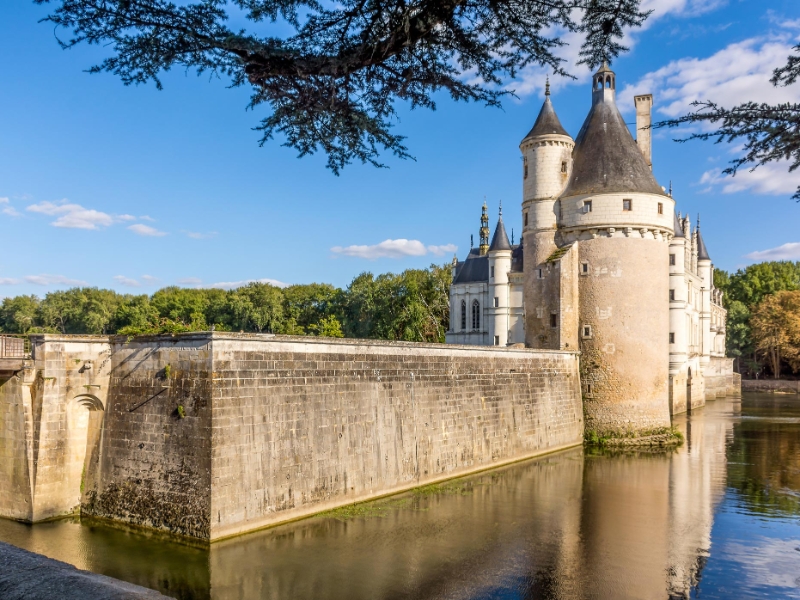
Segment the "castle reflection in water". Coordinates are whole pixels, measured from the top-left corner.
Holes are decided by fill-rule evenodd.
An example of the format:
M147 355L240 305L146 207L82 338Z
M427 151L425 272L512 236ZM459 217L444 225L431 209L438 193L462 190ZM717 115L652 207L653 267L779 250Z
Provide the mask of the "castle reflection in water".
M731 597L726 585L749 597L744 585L763 591L771 584L793 586L793 573L800 572L800 551L771 559L782 571L763 564L755 572L746 550L748 542L736 542L745 555L719 558L730 544L716 521L741 517L741 509L727 510L725 502L749 507L753 515L742 517L762 525L777 515L780 529L800 536L797 506L773 490L800 483L789 471L800 466L800 407L794 407L794 419L768 399L754 418L741 419L738 399L720 399L675 423L685 435L685 444L675 451L607 453L575 449L411 493L216 543L209 549L186 546L167 540L98 525L59 522L31 528L15 523L0 523L0 538L91 570L152 587L179 598L248 599L338 599L342 600L480 598L689 598L697 595L699 581L704 597Z

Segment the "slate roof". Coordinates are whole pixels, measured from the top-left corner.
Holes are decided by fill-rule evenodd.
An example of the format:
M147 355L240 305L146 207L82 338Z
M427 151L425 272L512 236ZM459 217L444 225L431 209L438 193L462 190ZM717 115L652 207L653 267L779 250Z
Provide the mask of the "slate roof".
M685 236L681 222L676 212L674 215L674 222L673 226L674 230L674 236L677 238L681 238Z
M655 179L643 155L632 136L614 101L614 93L602 90L593 94L593 105L577 137L573 155L573 168L568 184L561 197L565 197L595 193L615 193L638 192L666 195Z
M489 278L489 264L487 255L481 256L479 249L472 249L466 260L457 264L457 273L453 283L458 284L477 282L487 282Z
M512 248L502 220L502 216L500 216L488 251L512 250Z
M697 234L698 260L711 260L709 255L704 241L701 234L698 222Z
M540 135L544 135L557 134L567 136L569 135L561 124L550 99L549 94L547 94L543 105L533 127L523 140Z
M512 250L511 271L515 273L523 272L524 262L524 254L522 242L521 244L512 246Z

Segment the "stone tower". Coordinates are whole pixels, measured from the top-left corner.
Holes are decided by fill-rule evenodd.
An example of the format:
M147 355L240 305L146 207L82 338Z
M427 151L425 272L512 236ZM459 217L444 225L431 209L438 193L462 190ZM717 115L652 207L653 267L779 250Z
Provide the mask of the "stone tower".
M525 337L527 346L538 348L563 348L566 342L560 339L559 333L561 326L559 297L550 290L552 279L543 276L550 267L546 260L557 250L556 239L558 220L557 200L567 183L572 170L574 141L561 124L551 103L549 81L546 85L545 100L533 127L521 142L520 147L523 157L523 230L521 242L525 248L524 300L525 310ZM556 315L556 328L551 327L551 315Z
M488 290L489 288L488 321L490 339L495 346L506 346L511 325L509 276L511 271L512 251L502 218L502 205L501 205L497 224L488 251L489 275Z
M628 434L670 425L669 402L669 347L670 320L669 243L673 236L674 202L656 182L647 159L631 134L615 103L615 74L604 64L592 78L592 107L576 139L570 178L559 200L558 246L577 245L579 311L578 315L586 428L604 434Z

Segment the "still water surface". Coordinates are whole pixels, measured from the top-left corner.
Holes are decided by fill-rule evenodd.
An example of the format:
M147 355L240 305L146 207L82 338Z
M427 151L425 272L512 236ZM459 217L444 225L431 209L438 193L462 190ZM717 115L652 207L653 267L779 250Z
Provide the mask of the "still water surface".
M750 394L741 399L720 399L675 422L687 440L681 448L667 452L603 452L575 449L374 503L221 542L206 549L95 523L65 520L32 527L0 519L0 540L94 571L156 589L180 599L248 600L275 599L555 599L800 598L800 397Z

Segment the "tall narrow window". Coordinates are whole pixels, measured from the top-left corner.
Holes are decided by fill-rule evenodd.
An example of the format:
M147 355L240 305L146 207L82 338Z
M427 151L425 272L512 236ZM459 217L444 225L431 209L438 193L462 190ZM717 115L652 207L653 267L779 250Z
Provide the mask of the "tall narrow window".
M588 262L584 261L581 264L580 269L580 273L583 275L588 275L590 272L590 266Z
M494 344L495 346L499 346L500 344L500 337L497 335L495 335L494 338Z
M472 306L472 329L476 330L480 329L480 304L478 300L474 300Z
M543 269L537 269L537 278L539 279L543 279Z
M663 203L659 202L658 205L658 214L661 215L663 214Z
M461 304L460 323L460 327L461 331L466 330L467 314L466 301L462 300Z
M567 173L567 168L568 166L566 161L562 161L561 166L561 173Z
M623 199L623 211L632 211L632 200L630 199Z
M494 307L499 307L499 297L494 297Z
M524 178L527 179L528 177L528 167L527 162L524 166Z
M586 213L592 212L592 201L590 200L586 200L583 204L583 212Z
M674 289L670 289L669 292L669 297L670 301L674 301L675 299L675 291Z
M558 317L557 313L551 313L550 318L550 324L551 328L556 328L558 325Z
M674 344L675 342L675 333L671 333L673 332L669 333L669 342L670 344Z
M670 266L675 266L676 264L676 255L674 254L670 254L669 262Z
M526 211L524 214L524 226L527 227L528 225L528 214Z
M490 272L491 278L494 278L494 266L492 266L491 269L491 274Z

